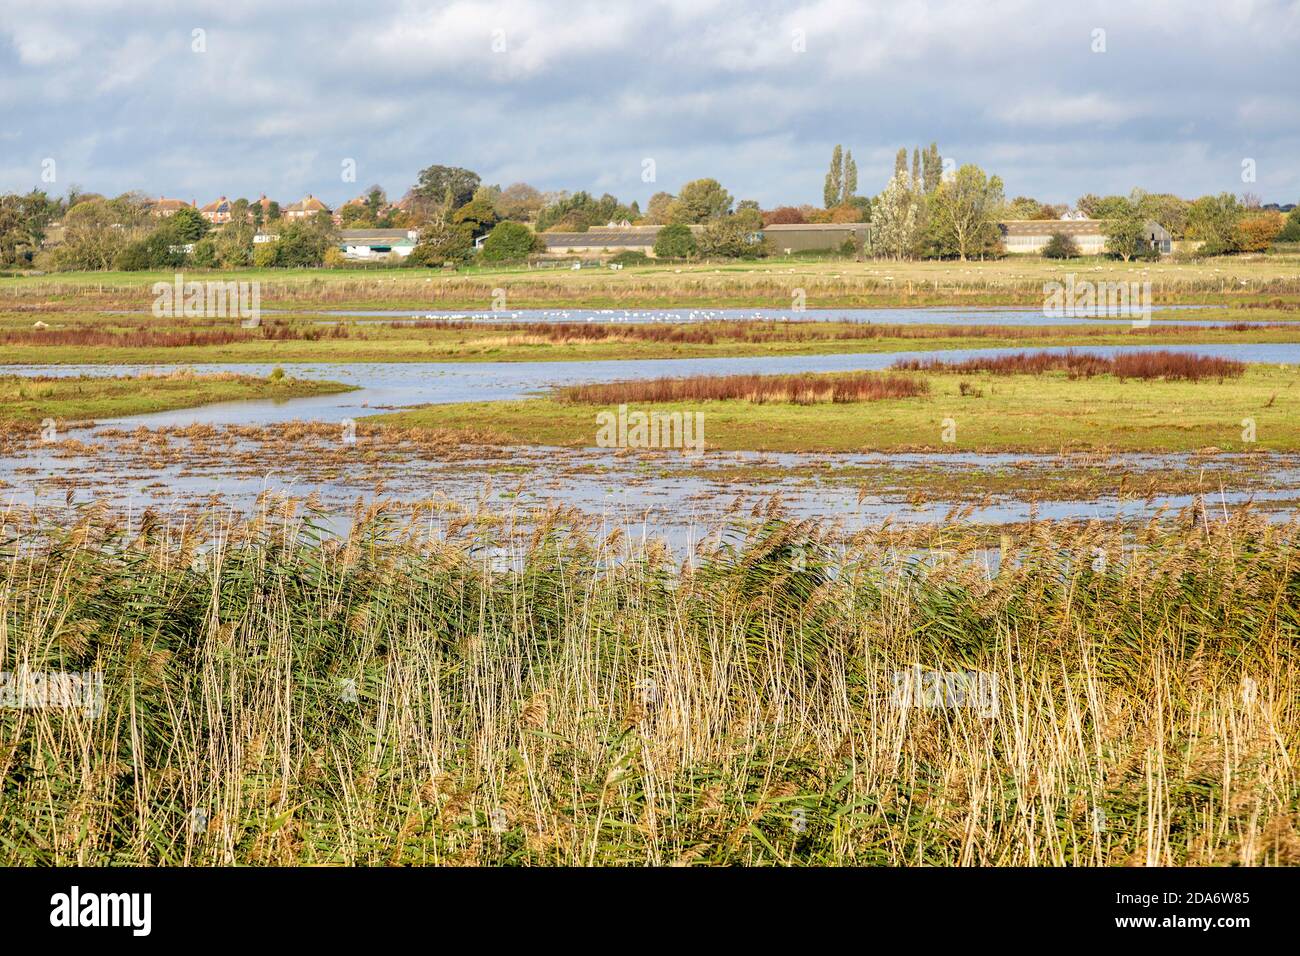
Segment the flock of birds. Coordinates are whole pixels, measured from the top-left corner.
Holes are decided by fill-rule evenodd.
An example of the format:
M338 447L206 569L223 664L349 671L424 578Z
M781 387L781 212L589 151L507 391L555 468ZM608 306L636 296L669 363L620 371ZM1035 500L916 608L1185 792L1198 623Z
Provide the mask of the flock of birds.
M515 321L568 323L577 321L617 323L700 323L718 321L799 321L778 310L758 311L748 314L735 309L702 309L659 311L600 309L596 310L548 310L502 311L448 314L425 313L424 318L428 320L445 319L449 320L494 322Z

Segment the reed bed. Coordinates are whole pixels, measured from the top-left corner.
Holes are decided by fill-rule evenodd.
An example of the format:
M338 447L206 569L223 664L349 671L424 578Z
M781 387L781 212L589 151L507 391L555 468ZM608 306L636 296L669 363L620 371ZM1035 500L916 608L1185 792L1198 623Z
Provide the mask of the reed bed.
M901 371L1013 374L1040 374L1063 371L1071 378L1090 378L1097 375L1110 374L1122 380L1131 378L1197 381L1208 379L1222 381L1229 378L1238 378L1245 372L1247 362L1164 350L1122 353L1109 357L1067 350L1059 353L1043 352L993 356L979 356L956 361L937 358L898 360L892 367Z
M0 345L20 345L113 348L178 348L228 345L243 342L337 339L350 337L346 325L320 326L274 321L249 329L236 328L198 329L158 329L140 325L133 328L117 330L79 326L67 328L29 329L0 330Z
M809 263L776 258L763 263L724 262L625 270L540 268L458 272L418 269L377 269L371 274L325 269L243 271L212 274L226 280L256 279L261 282L262 303L279 307L310 305L333 307L385 305L419 308L482 308L493 301L496 288L507 287L512 306L635 307L693 304L770 306L790 302L792 288L805 289L807 300L820 306L890 304L1043 305L1043 281L1062 278L1065 270L1058 262L1013 257L999 262L974 263L922 262ZM1254 260L1235 257L1194 264L1153 263L1137 268L1113 262L1097 262L1091 270L1097 279L1150 279L1154 301L1164 304L1291 297L1300 293L1293 257L1273 256ZM137 308L149 302L148 288L160 274L84 273L65 276L32 276L0 286L0 298L51 305L70 302L92 303L105 308Z
M151 516L129 528L92 509L64 528L7 530L0 576L0 670L102 672L103 710L0 708L0 863L103 865L1275 865L1300 863L1300 671L1300 526L1273 527L1250 516L1138 528L1036 526L1005 542L995 575L956 553L909 557L864 543L834 552L823 529L769 515L747 533L719 534L682 565L661 546L594 536L555 517L517 538L468 520L439 532L397 525L373 508L342 538L329 537L281 501L243 525L216 518L175 528ZM981 673L996 691L978 707L899 696L897 673Z
M784 321L744 319L671 323L487 322L454 318L370 323L359 328L344 321L329 325L275 318L265 320L254 329L235 328L229 319L215 324L198 320L200 327L155 328L143 323L121 328L86 325L40 329L0 329L0 345L112 348L191 348L266 341L316 341L332 339L373 339L388 335L424 331L477 333L504 336L504 344L579 344L605 342L642 342L693 345L837 342L848 341L966 339L1048 339L1063 335L1100 338L1115 335L1115 329L1105 326L1017 326L995 325L922 325L837 322L833 319ZM1181 336L1198 329L1194 326L1174 325L1125 330L1126 334L1143 337ZM1227 332L1241 332L1288 327L1286 323L1242 323L1223 326Z
M829 402L846 403L921 396L928 393L929 385L921 379L897 374L862 372L833 375L809 373L770 375L697 376L684 378L664 378L569 386L556 389L554 398L561 402L575 404L615 404L635 402L645 403L740 400L761 404L768 403L812 404Z
M1116 328L1105 326L926 325L840 322L829 316L825 319L785 321L740 319L702 322L644 323L595 322L591 323L564 322L486 323L463 319L425 319L408 322L381 323L386 327L446 331L471 331L510 334L509 341L524 344L558 344L615 341L626 341L704 345L727 343L757 344L780 342L856 341L889 339L920 340L968 338L981 339L1045 339L1067 335L1099 338L1116 335ZM1175 336L1204 331L1198 326L1172 325L1123 330L1124 334L1146 337ZM1241 323L1224 326L1227 331L1248 331L1289 327L1287 323Z

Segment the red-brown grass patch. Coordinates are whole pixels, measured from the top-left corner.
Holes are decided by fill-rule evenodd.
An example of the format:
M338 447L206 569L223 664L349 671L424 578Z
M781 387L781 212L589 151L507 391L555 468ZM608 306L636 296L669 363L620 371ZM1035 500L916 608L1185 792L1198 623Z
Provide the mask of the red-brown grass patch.
M789 403L793 404L846 403L921 396L929 392L926 381L910 376L886 373L860 372L843 375L813 374L701 376L686 378L664 378L571 386L557 389L556 400L567 403L604 405L634 403L694 402L740 400L758 403Z
M1108 373L1120 379L1156 379L1198 381L1204 379L1238 378L1245 372L1246 363L1236 360L1165 350L1122 353L1108 357L1068 350L1060 353L1044 352L975 357L954 361L939 358L900 360L891 367L900 371L953 372L963 373L986 372L999 375L1020 374L1040 375L1049 372L1065 371L1071 378L1087 378Z

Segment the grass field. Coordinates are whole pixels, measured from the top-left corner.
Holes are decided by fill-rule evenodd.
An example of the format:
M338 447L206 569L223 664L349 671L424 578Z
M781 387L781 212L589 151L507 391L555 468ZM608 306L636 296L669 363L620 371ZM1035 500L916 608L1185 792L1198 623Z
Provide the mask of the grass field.
M675 402L631 407L666 412L703 413L707 448L764 451L1036 451L1047 452L1083 450L1188 451L1214 447L1227 451L1300 451L1300 368L1251 365L1241 378L1222 381L1117 380L1112 374L1077 380L1064 372L1018 375L987 373L911 373L929 385L928 395L857 403L759 404L741 400ZM433 405L367 419L364 425L466 430L466 434L489 434L499 441L586 447L597 444L597 413L613 410L610 404L575 404L548 397L514 402ZM1242 440L1245 419L1255 423L1255 442ZM953 441L945 441L945 421L951 421Z
M289 377L263 378L222 373L203 375L183 371L171 374L118 377L50 377L0 376L0 422L30 426L51 418L59 425L76 421L87 421L165 411L227 401L250 399L287 399L349 390L349 386L331 382L302 380Z
M1063 262L1027 257L964 263L941 261L896 262L774 258L762 261L650 265L614 271L607 268L468 268L461 271L390 268L185 272L187 280L253 281L260 282L263 307L489 309L503 298L506 308L549 307L645 308L695 306L739 306L790 308L800 289L808 307L950 304L1042 304L1044 282L1062 281L1069 272L1091 281L1150 281L1156 303L1225 303L1253 296L1300 297L1300 254L1213 258L1195 262L1124 263L1104 258L1085 258ZM149 288L157 281L172 283L175 273L74 273L0 278L0 306L148 308L154 299Z
M637 548L552 522L516 545L520 570L492 570L484 554L502 539L470 523L423 545L380 515L324 545L280 504L249 525L112 526L91 510L64 531L30 531L0 546L0 655L14 668L13 693L49 670L91 675L74 706L0 708L0 863L8 865L977 865L1280 865L1300 863L1299 530L1241 519L1209 528L1067 529L1043 523L1003 542L1001 570L991 578L961 557L961 529L947 530L948 556L931 565L892 561L887 537L867 536L827 570L817 527L771 520L744 540L708 548L680 569L661 547Z
M971 312L969 325L861 323L819 321L816 312L803 313L798 322L735 320L666 324L536 323L525 325L433 321L419 324L357 323L325 325L313 314L275 315L255 329L240 329L233 320L170 320L79 312L45 313L45 328L34 328L31 313L0 312L0 348L6 362L38 364L197 364L220 363L479 361L559 361L800 355L997 347L1158 344L1292 343L1300 340L1300 312L1279 309L1211 308L1195 318L1233 323L1230 327L1095 325L1057 323L1033 326L977 325L979 313ZM1165 312L1164 317L1177 321L1184 312ZM1243 319L1265 324L1244 326Z

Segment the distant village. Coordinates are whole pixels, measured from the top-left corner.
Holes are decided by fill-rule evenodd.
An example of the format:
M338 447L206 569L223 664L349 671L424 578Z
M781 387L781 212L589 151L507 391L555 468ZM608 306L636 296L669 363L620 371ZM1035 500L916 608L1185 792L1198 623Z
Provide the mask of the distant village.
M836 146L825 179L822 205L763 207L751 200L737 200L715 179L694 179L673 192L655 192L645 210L607 194L543 192L527 184L487 185L471 169L435 165L420 171L418 183L393 203L377 184L335 208L311 193L285 206L263 194L254 200L221 196L209 202L133 193L113 198L71 190L67 199L51 199L43 191L0 196L0 266L47 270L129 270L171 268L309 267L367 263L454 267L475 260L490 262L564 260L620 265L655 259L684 260L802 255L894 259L985 259L1017 254L1061 258L1108 255L1123 259L1264 252L1277 243L1300 243L1300 216L1294 205L1262 204L1252 195L1207 195L1194 200L1137 190L1126 196L1086 195L1070 206L1046 204L1026 196L1005 197L1001 179L973 165L951 168L933 145L897 153L894 174L879 195L860 196L853 154Z

